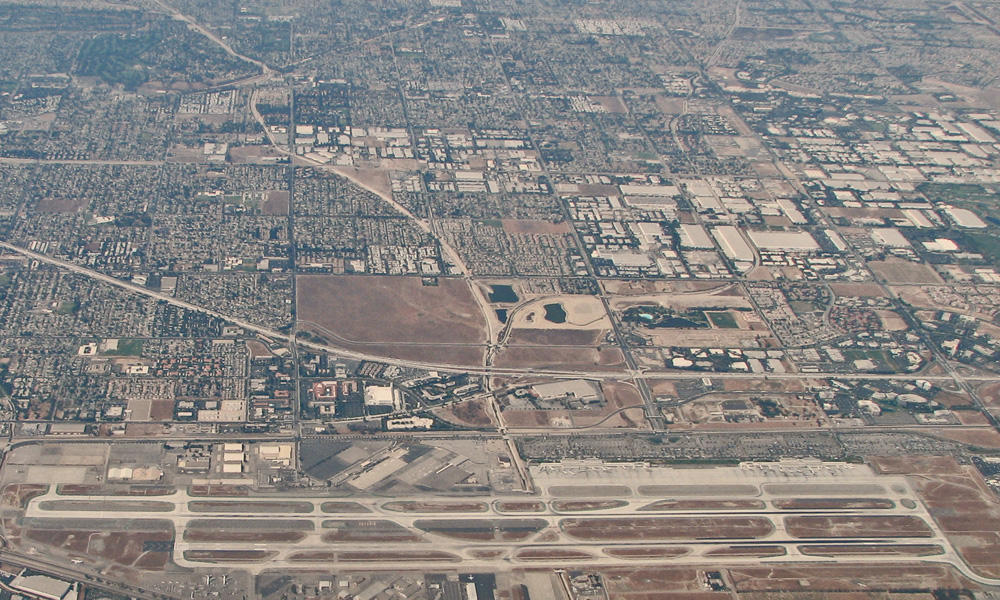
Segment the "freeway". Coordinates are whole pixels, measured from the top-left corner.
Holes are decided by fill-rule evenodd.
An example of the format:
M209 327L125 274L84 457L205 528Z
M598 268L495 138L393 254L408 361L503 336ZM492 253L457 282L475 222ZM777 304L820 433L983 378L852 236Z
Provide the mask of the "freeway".
M348 350L337 346L299 339L271 328L256 324L243 317L227 314L215 309L189 302L100 272L75 263L36 252L1 240L0 247L12 252L136 294L145 296L181 308L216 318L270 339L283 341L311 351L333 354L348 359L373 361L410 368L444 371L455 371L488 376L533 376L560 379L585 378L599 380L683 380L709 378L715 379L788 380L839 378L861 380L895 380L916 378L933 382L955 382L955 375L933 375L817 372L813 373L774 373L765 375L752 373L723 373L700 371L674 371L645 368L614 370L560 370L525 368L469 367L459 365L390 358L382 355ZM993 375L962 375L960 380L968 382L988 382L997 380Z

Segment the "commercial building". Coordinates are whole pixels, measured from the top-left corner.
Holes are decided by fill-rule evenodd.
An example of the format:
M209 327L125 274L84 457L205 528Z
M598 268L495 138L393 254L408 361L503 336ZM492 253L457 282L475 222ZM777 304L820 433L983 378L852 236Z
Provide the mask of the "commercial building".
M401 408L402 402L401 393L391 385L389 386L366 386L364 392L364 402L366 406L373 407L389 407L395 409Z
M907 248L912 246L897 228L888 228L876 228L871 230L871 235L873 240L880 245L893 248Z
M48 600L76 600L77 594L72 583L44 575L27 575L23 572L11 581L10 587L34 596Z
M679 226L680 242L681 246L685 248L708 249L715 247L704 227L698 224L682 224Z
M813 237L806 231L781 231L777 232L767 231L750 231L749 236L754 245L760 250L779 250L789 252L814 252L820 250L820 247Z
M729 225L717 226L711 232L728 258L736 262L753 262L754 258L754 253L752 249L743 237L737 227Z
M987 224L980 217L970 210L956 207L948 207L943 210L958 226L969 228L986 228Z
M584 403L588 403L600 401L601 397L601 393L597 385L592 382L581 379L573 379L575 380L559 381L550 383L540 384L532 386L532 390L542 400L552 400L570 397L577 399Z

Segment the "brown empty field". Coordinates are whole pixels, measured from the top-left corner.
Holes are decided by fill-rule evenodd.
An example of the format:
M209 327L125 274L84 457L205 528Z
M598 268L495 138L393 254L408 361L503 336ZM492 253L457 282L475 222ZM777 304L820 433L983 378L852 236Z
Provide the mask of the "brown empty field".
M72 529L59 530L25 529L25 538L78 555L83 555L105 559L121 565L150 570L159 570L165 567L169 558L169 551L161 548L173 541L173 532L165 529L148 531L112 531ZM155 543L158 549L154 550L147 549L147 543Z
M1000 433L991 429L974 429L941 428L929 431L934 436L968 445L994 449L1000 448ZM982 413L967 411L958 411L954 413L964 425L969 421L975 420L976 425L987 422Z
M611 557L631 559L671 558L685 555L689 553L690 549L686 547L672 546L665 546L645 547L638 546L634 547L612 547L603 549L604 553Z
M214 485L202 484L196 484L189 487L189 494L193 496L239 497L249 496L249 488L245 486L221 484Z
M552 502L552 506L554 510L567 512L582 511L603 510L623 507L628 505L628 501L618 500L557 500Z
M487 409L486 402L481 400L471 400L463 402L457 403L439 410L435 413L446 420L463 425L471 427L489 427L494 425L494 421Z
M571 229L568 222L553 223L549 221L516 219L504 219L501 221L504 230L510 233L523 234L560 234L569 233Z
M930 265L913 263L903 259L891 258L886 260L869 262L868 264L877 277L890 284L920 283L929 284L942 283L941 279Z
M10 484L3 488L3 492L0 495L0 501L3 505L20 508L25 508L32 498L45 494L48 490L48 486L40 484Z
M584 517L563 519L560 523L562 530L567 534L578 539L615 541L640 540L699 539L755 539L771 533L774 528L770 520L763 517L720 517L647 517L625 518L592 518Z
M432 513L437 512L442 513L465 512L486 512L489 508L487 504L483 502L473 501L462 502L436 501L390 501L383 505L383 509L400 512L421 512Z
M434 519L418 520L414 522L414 527L426 532L451 538L482 541L521 541L549 526L545 519L511 519Z
M826 496L877 495L886 494L885 488L877 484L835 484L813 483L776 483L762 485L766 491L774 495L799 496Z
M881 458L870 459L873 466L882 473L906 474L933 518L960 555L978 573L991 577L1000 577L1000 561L995 557L1000 556L1000 503L974 467L960 464L952 457L905 457Z
M388 171L384 169L338 166L330 170L350 180L353 183L381 197L391 197L392 189Z
M507 551L505 550L483 549L475 549L468 551L469 556L473 558L484 559L496 559L505 555Z
M235 542L258 543L270 542L277 543L285 543L298 542L305 538L305 533L293 531L265 531L243 530L210 530L201 529L197 530L185 530L184 539L191 542Z
M644 511L700 510L744 510L763 509L767 506L763 501L747 499L721 500L708 499L704 500L664 500L645 505L637 510Z
M882 498L781 498L771 501L775 508L784 509L824 510L847 509L891 509L896 505L893 501Z
M875 516L863 515L801 516L785 516L786 529L791 536L799 538L821 537L931 537L933 533L929 526L920 518L908 515L893 515Z
M186 531L214 531L218 530L235 531L247 530L252 531L314 531L314 522L303 519L278 519L261 517L257 518L234 519L230 518L197 518L189 520L186 527Z
M356 502L344 501L329 501L321 504L321 511L325 513L366 513L371 512L371 510Z
M829 285L831 290L836 296L843 297L885 297L888 295L881 285L873 283L849 283L831 282Z
M802 545L798 546L799 551L807 555L834 556L871 554L876 555L925 556L939 555L944 553L944 549L940 545L932 544L914 544L910 545L896 544L827 544L825 545Z
M92 501L88 500L47 500L39 503L39 509L50 511L95 511L118 512L168 512L174 510L175 504L166 502L126 500Z
M756 485L730 484L709 484L705 485L645 485L638 488L639 494L645 496L661 496L665 497L688 496L758 496L760 492Z
M336 556L335 552L321 551L303 551L290 554L288 559L292 561L313 562L331 562L335 560Z
M384 520L328 520L323 522L323 528L331 530L323 533L322 540L329 543L342 542L414 542L421 541L421 537L407 528L392 521Z
M586 560L595 558L592 554L577 550L554 548L550 549L538 548L520 549L515 555L516 559L534 561L551 561L574 560Z
M769 557L784 556L786 552L785 548L781 546L771 545L761 545L757 546L731 546L712 549L706 552L704 556L719 557Z
M730 569L730 577L738 592L765 591L781 591L788 592L833 590L869 592L873 590L960 589L977 589L975 585L961 577L954 569L946 565L918 564L910 562L904 564L881 563L877 564L868 563L825 565L743 567Z
M175 489L161 486L130 486L126 488L113 487L109 488L100 485L86 484L62 484L57 487L57 494L69 496L78 495L103 496L118 496L122 497L129 496L160 496L169 495L175 492Z
M170 399L152 399L150 403L150 415L149 417L151 421L171 421L173 418L174 400Z
M190 511L195 512L224 513L260 513L264 514L285 513L308 513L313 511L313 504L309 502L275 501L192 501L187 504Z
M620 350L615 347L589 348L508 346L500 353L494 365L503 368L527 368L581 370L596 368L616 370L624 368L624 358Z
M663 594L667 591L679 594L677 598L691 598L693 593L705 591L703 570L695 567L669 566L662 565L621 568L612 568L600 570L611 598L626 598L630 600L643 600L668 597ZM723 597L731 597L728 592Z
M520 329L516 328L511 330L508 342L511 346L598 346L601 338L608 332L603 329L568 330L546 329Z
M274 557L278 553L274 551L258 550L186 550L183 557L188 560L206 562L245 562L247 561L258 562Z
M980 386L977 392L983 403L987 407L993 409L1000 409L1000 382L991 382Z
M548 489L550 495L560 497L583 498L589 499L598 498L617 498L631 496L633 491L628 486L610 485L562 485L560 486L553 486Z
M355 552L342 552L337 554L337 559L346 562L370 562L405 561L433 561L438 562L443 561L456 562L461 560L457 555L440 551L416 551L412 552L398 551L375 552L371 551L357 551Z
M42 213L76 213L88 206L90 202L88 198L75 196L71 197L62 196L60 197L47 197L39 199L36 210Z
M290 195L288 191L280 190L271 190L266 192L266 199L261 208L262 215L277 216L288 215L289 199Z
M545 505L543 502L535 501L496 501L495 506L496 510L504 512L543 512L545 509Z
M388 356L406 358L403 354L407 344L417 344L420 356L429 361L435 360L435 346L443 344L464 344L469 346L457 348L468 356L465 364L479 364L482 359L482 345L486 338L486 322L465 280L440 278L437 286L424 286L418 277L360 276L347 275L341 276L308 275L296 278L297 315L306 330L315 325L315 332L335 343Z

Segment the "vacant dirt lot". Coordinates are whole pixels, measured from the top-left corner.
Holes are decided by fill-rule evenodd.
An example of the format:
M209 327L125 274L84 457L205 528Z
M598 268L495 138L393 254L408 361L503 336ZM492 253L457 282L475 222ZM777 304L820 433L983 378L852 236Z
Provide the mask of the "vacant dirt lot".
M723 500L695 500L663 500L642 507L638 510L645 511L699 510L740 510L763 509L765 505L764 501L745 499Z
M784 498L773 500L773 505L780 509L798 509L821 510L848 509L889 509L894 507L894 502L888 499L872 498Z
M496 506L496 510L504 512L541 512L545 510L545 504L537 501L524 501L520 502L516 501L497 501L495 505Z
M594 556L586 552L566 549L552 549L532 548L518 551L515 556L520 560L543 561L582 560L592 559Z
M264 203L261 207L261 214L275 216L288 214L289 192L282 190L271 190L266 193L266 199Z
M830 287L835 295L843 297L886 297L886 292L880 285L872 283L829 283Z
M920 518L908 515L858 516L791 516L785 517L786 528L789 534L797 538L820 537L931 537L933 533L929 526Z
M436 349L452 351L447 355L452 361L464 355L463 364L479 364L482 359L482 345L486 339L486 323L465 280L440 278L437 286L425 286L415 277L365 276L331 276L317 275L297 277L297 313L301 328L310 330L335 344L340 344L353 349L403 358L413 358L414 351L427 360L436 360ZM441 344L461 344L465 346L437 348ZM462 350L462 355L456 356L456 350Z
M235 497L249 496L249 489L245 486L221 484L214 485L206 484L197 484L190 486L189 491L190 495L195 496Z
M976 585L965 580L949 566L908 563L904 565L859 563L836 565L806 565L795 567L775 566L736 568L730 569L730 576L738 592L757 591L781 591L790 592L823 591L827 590L869 592L873 589L878 590L921 589L925 590L940 589L975 589ZM900 572L905 572L907 577L900 577Z
M184 557L189 560L207 562L232 562L236 561L241 562L251 561L258 562L274 556L278 552L261 550L188 550L184 552Z
M552 503L553 510L569 512L580 511L603 510L617 508L628 505L627 501L617 500L557 500Z
M362 562L409 561L460 561L459 557L453 554L439 551L421 551L407 552L401 551L389 552L379 552L360 551L356 552L342 552L337 555L338 560L346 562Z
M720 557L735 556L743 556L766 557L782 556L786 554L785 548L781 546L764 545L758 546L732 546L713 549L706 552L706 556Z
M608 519L586 518L573 518L563 519L560 524L564 532L573 537L586 540L605 540L609 541L632 540L705 539L754 539L768 534L774 529L770 519L759 517L720 517L714 518L686 517L612 518Z
M495 362L495 366L514 368L539 368L577 370L584 370L596 368L604 370L621 370L624 366L624 358L617 347L590 348L552 347L534 347L512 346L504 349Z
M874 554L881 555L890 554L904 556L929 556L943 553L943 548L935 544L920 544L904 545L884 544L870 545L866 544L862 545L850 544L840 545L834 544L826 545L802 545L798 547L803 554L829 556Z
M123 565L148 570L159 570L164 568L168 562L174 533L168 530L130 531L68 529L55 530L27 529L24 533L26 539L64 550L75 556L86 556L102 558Z
M756 496L760 493L756 485L734 484L709 484L705 485L643 485L638 488L639 494L645 496L663 496L667 497L688 496L700 497L711 496Z
M892 258L884 261L870 262L868 263L875 275L890 284L920 283L930 284L938 283L942 281L933 268L928 265L913 263L899 258Z
M604 553L610 556L618 558L642 559L653 558L668 558L681 556L690 552L690 548L675 546L659 547L613 547L603 549Z
M364 513L371 512L369 509L357 503L348 501L329 501L321 504L321 511L325 513Z
M976 469L972 466L960 465L952 457L900 457L871 459L872 465L881 472L911 474L910 480L938 525L968 564L979 573L993 577L1000 577L1000 561L996 560L1000 553L1000 502L987 486Z
M420 541L419 535L394 522L386 520L332 520L323 522L323 527L331 529L322 535L322 541L331 543L340 542L413 542Z
M516 541L523 540L540 531L548 526L548 521L540 519L426 519L414 521L414 526L423 531L451 538L486 541Z
M562 485L549 487L548 491L551 496L588 499L591 498L619 498L625 496L630 496L632 492L631 488L627 486L609 485Z
M176 491L172 488L159 486L130 486L126 488L115 487L109 488L100 485L82 484L63 484L58 486L57 490L59 495L84 495L101 496L101 495L122 497L131 496L158 496L169 495Z
M184 540L192 542L234 542L263 543L267 542L280 543L298 542L304 538L305 534L301 532L289 531L217 530L187 530L184 534Z
M37 206L37 211L43 213L76 213L85 208L89 205L89 198L73 196L62 196L60 197L46 197L39 200Z
M558 234L569 233L571 230L569 222L553 223L549 221L517 219L502 219L503 229L509 233L522 234Z
M457 403L439 410L435 414L440 417L451 422L471 427L488 427L493 425L494 421L489 411L485 401L479 400L470 400L465 402Z
M610 597L632 600L647 600L667 598L683 598L687 600L702 597L697 593L705 591L703 569L696 567L667 566L662 565L605 569L601 571ZM732 598L727 592L720 595L707 597Z
M43 510L56 511L92 511L123 512L168 512L174 509L175 504L167 502L128 500L106 501L70 500L47 500L39 503L39 508Z
M984 404L990 408L1000 408L1000 382L993 382L981 386L977 391Z
M466 502L430 501L392 501L384 504L383 509L402 512L425 512L430 513L437 512L441 513L464 512L486 512L489 506L483 502L476 502L472 501Z
M48 490L48 486L37 484L12 484L5 487L0 495L0 503L6 506L24 508L32 498L43 494Z
M188 508L193 512L232 513L305 513L312 512L314 505L310 502L253 501L242 502L236 501L192 501L188 503Z

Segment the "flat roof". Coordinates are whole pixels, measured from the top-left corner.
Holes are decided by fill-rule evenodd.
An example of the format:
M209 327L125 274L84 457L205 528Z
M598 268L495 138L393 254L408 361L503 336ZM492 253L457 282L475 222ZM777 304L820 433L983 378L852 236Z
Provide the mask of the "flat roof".
M956 224L962 227L975 228L984 228L988 225L977 215L973 211L966 209L954 207L945 208L945 212L954 220Z
M796 251L818 251L820 247L811 234L805 231L782 231L778 232L766 231L748 231L751 240L758 249Z
M754 253L752 249L742 236L738 228L730 225L723 225L713 229L712 234L719 243L723 251L730 259L740 262L752 262L754 258Z
M882 245L890 247L910 247L911 245L898 229L891 227L885 228L876 228L871 230L871 235L874 240Z
M711 248L715 246L704 227L699 224L680 224L679 229L681 246L691 248Z

